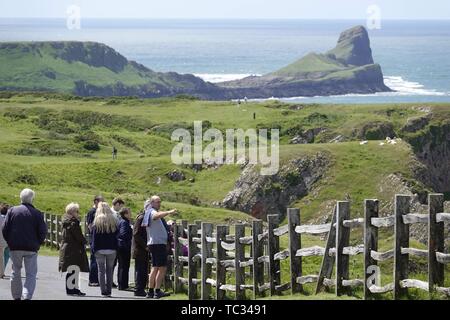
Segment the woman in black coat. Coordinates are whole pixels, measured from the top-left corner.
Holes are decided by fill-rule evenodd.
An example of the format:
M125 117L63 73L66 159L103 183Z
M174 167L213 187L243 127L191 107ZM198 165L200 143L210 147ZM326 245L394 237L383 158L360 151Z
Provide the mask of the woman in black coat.
M81 231L79 216L79 205L75 203L71 203L66 208L66 212L63 218L62 227L62 241L60 245L59 266L59 272L67 272L66 277L66 292L68 295L85 296L85 294L79 290L78 283L78 272L89 272L89 266L85 246L87 242Z

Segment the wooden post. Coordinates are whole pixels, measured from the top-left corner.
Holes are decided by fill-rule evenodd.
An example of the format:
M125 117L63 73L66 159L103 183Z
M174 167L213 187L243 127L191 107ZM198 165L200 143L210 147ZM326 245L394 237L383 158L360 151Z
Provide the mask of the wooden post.
M235 227L235 276L236 294L235 296L236 300L245 300L245 289L241 289L240 285L245 285L245 268L240 267L240 262L245 262L245 249L244 245L240 243L240 238L245 236L245 226L242 224L236 224Z
M274 229L278 228L279 222L279 215L267 215L268 225L268 245L269 267L269 275L270 289L271 295L277 294L276 286L281 285L280 268L280 260L274 260L274 255L279 252L279 237L274 235Z
M221 242L226 240L226 235L228 234L229 230L228 226L224 225L220 225L216 227L216 251L217 249L216 258L217 256L216 265L216 300L224 300L226 295L226 291L220 289L220 286L226 284L226 267L221 264L221 261L226 260L226 250L221 246Z
M342 286L342 280L349 280L349 256L343 254L343 248L349 245L350 232L350 228L343 226L343 221L350 219L350 205L348 201L338 201L337 204L336 234L336 281L335 292L338 297L345 293L349 292L348 288Z
M326 246L320 270L316 288L315 294L317 294L325 287L323 282L325 278L330 279L332 274L333 268L335 261L335 257L330 257L329 252L331 248L336 247L336 227L334 226L336 222L337 210L337 206L335 206L333 210L333 214L331 222L330 230L328 234Z
M188 228L188 221L186 220L182 220L181 223L182 230L180 232L180 237L184 237L184 234L185 232Z
M409 225L403 223L403 215L409 213L410 207L410 195L396 195L395 200L395 224L394 228L395 232L395 243L394 266L394 299L396 300L407 293L407 288L400 288L400 281L407 278L408 272L409 254L401 254L401 248L409 248Z
M444 222L437 222L436 215L444 212L444 194L429 194L428 198L429 214L429 222L428 245L428 273L429 291L431 295L435 290L436 285L440 286L444 286L444 264L439 263L436 258L436 252L444 252Z
M182 256L182 252L179 237L181 237L183 233L183 225L174 224L174 228L173 235L174 240L173 261L174 289L174 293L180 293L182 290L182 286L181 282L179 278L183 276L183 262L179 260L179 257Z
M56 247L59 251L60 245L61 236L60 234L62 227L60 224L61 222L61 217L58 215L56 215Z
M369 288L372 283L368 283L369 279L373 274L368 268L372 266L377 266L377 261L371 258L371 250L378 251L378 228L372 225L371 220L373 218L377 218L379 215L379 201L375 199L366 199L364 203L365 224L364 225L364 299L367 300L370 298L371 294Z
M198 262L194 261L194 257L199 251L197 244L193 240L194 237L198 237L197 230L198 232L197 225L188 225L188 232L187 236L188 238L188 294L189 300L197 299L197 283L194 283L194 279L198 279Z
M201 241L201 300L209 300L211 293L211 284L207 283L206 280L211 277L212 273L212 268L211 264L206 263L206 259L212 257L212 243L208 242L206 238L212 236L213 225L210 223L202 223L202 227L201 232L202 230Z
M264 248L261 241L259 241L258 236L263 233L263 222L259 220L252 221L252 245L253 267L253 297L255 300L261 295L258 288L264 284L264 262L258 262L258 258L264 255Z
M54 220L55 216L52 214L50 214L50 247L52 248L54 247L55 233L55 227Z
M294 294L302 291L303 289L301 284L297 283L297 278L302 276L302 261L301 257L296 257L297 250L301 249L301 235L295 232L295 228L300 225L300 210L298 209L289 208L287 213L288 217L289 239L290 262L291 282L291 288L292 294Z

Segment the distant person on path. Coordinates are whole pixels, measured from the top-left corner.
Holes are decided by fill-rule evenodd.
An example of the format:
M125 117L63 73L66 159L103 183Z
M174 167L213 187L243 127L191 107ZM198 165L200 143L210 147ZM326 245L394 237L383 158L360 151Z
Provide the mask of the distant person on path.
M89 265L85 246L87 242L81 230L80 223L79 205L76 203L70 203L66 208L62 223L63 230L62 231L62 241L60 245L59 268L59 272L67 272L66 277L66 291L67 295L81 296L85 296L86 294L80 291L77 285L79 281L75 281L75 288L68 288L69 278L75 276L75 271L68 272L68 268L71 266L78 266L80 272L89 272Z
M117 238L118 242L118 290L127 290L129 287L129 273L131 254L131 250L133 233L132 228L130 224L131 220L131 210L128 208L122 208L119 212L120 218L118 226L118 234Z
M165 211L159 211L161 206L161 199L157 196L152 196L151 199L146 201L145 208L145 215L141 226L146 227L147 235L147 243L152 261L152 267L149 279L149 289L147 297L157 299L168 296L170 294L164 292L160 289L166 273L168 261L168 232L165 225L162 220L166 216L176 213L176 210Z
M149 256L147 242L147 237L146 228L141 226L144 218L144 212L141 212L137 217L133 229L132 254L135 264L135 290L134 295L136 296L143 297L147 296L145 290L147 286L148 280Z
M7 248L7 244L6 241L3 236L2 232L0 232L0 278L4 278L5 274L6 262L5 252ZM7 209L8 211L8 206L4 204L0 204L0 230L2 230L6 217Z
M40 246L44 243L47 232L47 226L44 220L43 214L32 205L36 193L30 189L25 189L20 193L21 205L10 208L7 213L2 232L10 250L10 254L12 262L11 292L14 300L31 300L36 286L37 264L37 257ZM24 263L26 278L24 285L22 286L21 270Z
M93 225L97 208L99 203L104 201L104 197L99 195L94 198L93 207L89 211L86 216L86 220L89 233L89 241L92 249L92 233ZM89 282L88 286L95 287L99 286L98 275L98 269L94 254L91 249L90 260Z
M98 267L98 275L102 297L111 297L112 292L113 272L113 268L117 253L117 239L118 231L117 226L118 222L115 216L112 212L108 204L104 202L99 202L92 230L92 251L94 252Z
M116 147L114 146L113 145L112 152L112 156L113 160L116 160L117 159L117 155L118 151Z

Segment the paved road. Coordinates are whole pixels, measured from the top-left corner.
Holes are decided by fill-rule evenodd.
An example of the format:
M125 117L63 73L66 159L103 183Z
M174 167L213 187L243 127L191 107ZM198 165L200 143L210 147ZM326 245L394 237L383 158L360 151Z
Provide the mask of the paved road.
M58 257L38 256L38 272L36 289L33 300L63 300L84 299L88 300L107 299L120 299L124 300L145 299L145 298L134 297L133 292L113 290L112 294L112 298L102 298L101 296L99 287L88 287L88 273L80 273L80 289L87 294L85 298L68 296L65 293L65 274L62 274L57 271L58 265ZM9 275L11 275L11 261L6 268L6 276L4 279L0 279L0 300L7 300L12 299L10 291L10 280ZM134 281L134 276L132 275L133 265L130 269L130 282ZM114 283L117 279L116 273L114 276ZM24 275L24 270L22 270L22 274Z

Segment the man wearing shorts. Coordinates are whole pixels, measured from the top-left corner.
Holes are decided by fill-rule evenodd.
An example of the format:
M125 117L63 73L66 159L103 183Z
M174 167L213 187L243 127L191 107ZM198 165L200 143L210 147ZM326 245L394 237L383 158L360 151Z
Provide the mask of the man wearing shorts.
M166 274L168 259L168 232L161 219L169 215L176 213L176 210L165 211L160 211L161 199L157 196L152 196L151 199L147 200L144 207L145 213L142 226L146 227L147 235L147 243L152 261L152 268L149 277L149 289L147 297L157 299L170 295L160 290L160 288Z

